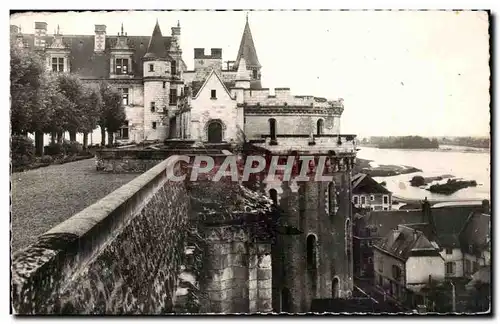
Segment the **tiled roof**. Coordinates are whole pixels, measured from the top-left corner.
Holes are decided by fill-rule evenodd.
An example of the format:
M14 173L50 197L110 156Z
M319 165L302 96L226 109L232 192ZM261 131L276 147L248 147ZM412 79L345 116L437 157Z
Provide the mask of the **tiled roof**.
M148 46L145 57L152 58L168 58L167 52L168 48L166 43L162 35L160 27L158 21L157 21L152 34L150 38Z
M408 224L419 223L423 221L421 210L393 210L389 211L371 211L367 213L366 220L366 225L371 225L376 226L377 230L377 235L381 237L385 236L392 230L396 228L401 224Z
M110 68L111 48L117 43L117 36L106 36L105 49L104 53L94 53L94 35L63 35L63 42L70 48L70 71L78 74L85 79L102 79L109 78ZM129 47L134 50L132 57L132 72L134 77L139 78L143 78L143 64L142 59L146 53L147 47L151 37L147 36L127 36ZM32 50L34 47L34 34L23 34L23 40ZM171 37L162 36L165 52L169 47ZM44 36L48 46L52 43L53 36Z
M247 67L251 68L255 67L260 68L261 66L258 59L254 43L249 24L247 20L241 41L235 64L234 66L238 66L241 57L244 57Z

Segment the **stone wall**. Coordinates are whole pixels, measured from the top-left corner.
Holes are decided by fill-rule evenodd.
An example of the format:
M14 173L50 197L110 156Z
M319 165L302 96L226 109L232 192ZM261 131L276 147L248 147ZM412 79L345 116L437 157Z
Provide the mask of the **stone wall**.
M170 183L166 179L167 162L163 162L84 210L42 235L36 243L13 255L11 288L13 313L18 314L155 314L171 312L175 301L175 293L177 279L184 256L184 243L188 225L189 201L184 183Z

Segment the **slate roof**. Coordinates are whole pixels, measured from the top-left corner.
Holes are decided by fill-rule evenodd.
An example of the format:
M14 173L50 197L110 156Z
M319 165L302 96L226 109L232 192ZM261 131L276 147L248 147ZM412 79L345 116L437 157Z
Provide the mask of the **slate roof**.
M258 59L250 28L249 24L247 19L241 41L235 64L233 66L238 66L241 57L244 57L247 67L252 68L260 68L261 66Z
M396 257L406 261L410 256L440 256L438 244L433 244L432 240L428 238L425 232L429 233L430 230L426 224L416 224L413 226L399 225L397 230L392 230L380 241L375 246L375 248L382 250Z
M118 36L106 35L105 50L103 53L94 53L94 35L63 35L63 43L67 45L70 50L70 72L79 74L84 79L105 79L109 78L110 68L111 48L113 48L117 42ZM132 73L135 78L143 78L143 64L142 59L145 55L151 38L150 36L127 36L128 46L134 50L132 57ZM23 34L23 40L32 50L34 47L34 34ZM163 44L166 53L170 45L171 37L162 36ZM44 36L47 46L53 42L53 35Z
M473 252L477 254L486 249L490 249L491 239L491 216L481 212L477 211L470 214L463 227L459 236L460 244L465 252L469 250L469 245L472 245Z
M190 85L191 87L191 92L193 97L196 97L201 89L203 85L210 76L212 74L210 73L202 80L200 80L192 81ZM261 84L260 80L255 80L257 81L251 81L250 84L250 89L255 90L261 89ZM223 82L224 86L229 90L235 87L235 81L227 81Z
M152 34L149 41L148 46L146 53L144 57L149 58L169 58L167 53L168 47L162 35L160 27L158 21L157 21Z
M432 232L427 233L427 235L437 235L431 239L435 239L442 248L458 248L460 244L459 236L461 231L464 227L470 214L474 211L482 210L480 205L468 205L466 206L452 206L436 208L431 208L431 212L434 229ZM365 222L366 226L371 225L376 226L377 230L378 236L384 236L393 229L397 228L399 224L411 224L428 222L420 209L399 210L383 211L370 211L365 218Z
M353 177L351 182L352 184L352 194L362 194L375 193L390 194L391 192L381 185L371 177L363 173L358 173Z

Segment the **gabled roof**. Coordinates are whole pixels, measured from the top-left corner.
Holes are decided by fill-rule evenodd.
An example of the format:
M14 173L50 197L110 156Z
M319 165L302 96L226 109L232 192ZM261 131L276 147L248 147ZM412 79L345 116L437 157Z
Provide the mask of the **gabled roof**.
M351 182L352 184L352 194L374 194L379 193L386 194L390 194L391 192L381 185L371 177L363 173L358 173L353 177Z
M63 42L67 45L70 50L70 71L77 74L83 79L109 79L110 71L111 50L117 42L118 36L114 36L106 35L105 50L103 53L94 53L94 35L63 35ZM143 64L142 59L146 53L148 44L150 41L151 36L127 36L128 44L129 48L133 49L132 58L132 73L135 78L143 78ZM23 34L23 40L30 49L34 49L34 34ZM169 47L171 37L162 37L165 48ZM47 44L51 44L53 36L50 35L43 37Z
M210 73L207 76L201 85L200 87L199 84L201 83L194 83L196 82L195 80L192 84L192 88L193 98L197 98L199 94L200 94L202 90L208 82L209 79L214 75L216 76L220 83L223 87L228 95L232 98L231 94L227 87L225 83L219 75L213 68ZM193 84L198 88L196 92L195 90L196 90L193 86Z
M425 235L424 231L427 231L425 224L415 224L415 226L399 225L398 228L390 232L380 241L375 246L376 248L405 261L412 256L433 256L440 257L438 245L433 244L432 240Z
M479 211L471 213L464 225L461 231L459 236L461 245L463 250L469 252L469 246L472 245L473 251L475 253L479 253L490 248L491 228L491 215L483 213Z
M260 68L261 66L258 59L250 28L248 20L248 16L247 18L239 49L236 60L235 64L236 68L239 65L240 57L244 57L246 64L248 68Z

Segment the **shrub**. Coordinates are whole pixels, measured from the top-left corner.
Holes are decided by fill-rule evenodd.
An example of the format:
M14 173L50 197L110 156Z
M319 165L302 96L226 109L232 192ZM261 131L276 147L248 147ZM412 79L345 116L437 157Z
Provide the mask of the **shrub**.
M34 158L35 148L32 140L25 136L19 136L15 135L17 136L12 136L11 141L11 151L12 163L14 167L27 165L33 162Z
M52 156L48 155L45 155L40 158L40 162L45 164L47 163L49 164L53 162L54 158Z
M63 150L66 154L70 155L73 154L77 154L83 150L82 144L76 141L65 141L62 146L63 146Z
M49 155L58 155L64 152L61 144L57 143L52 143L45 147L45 153Z

